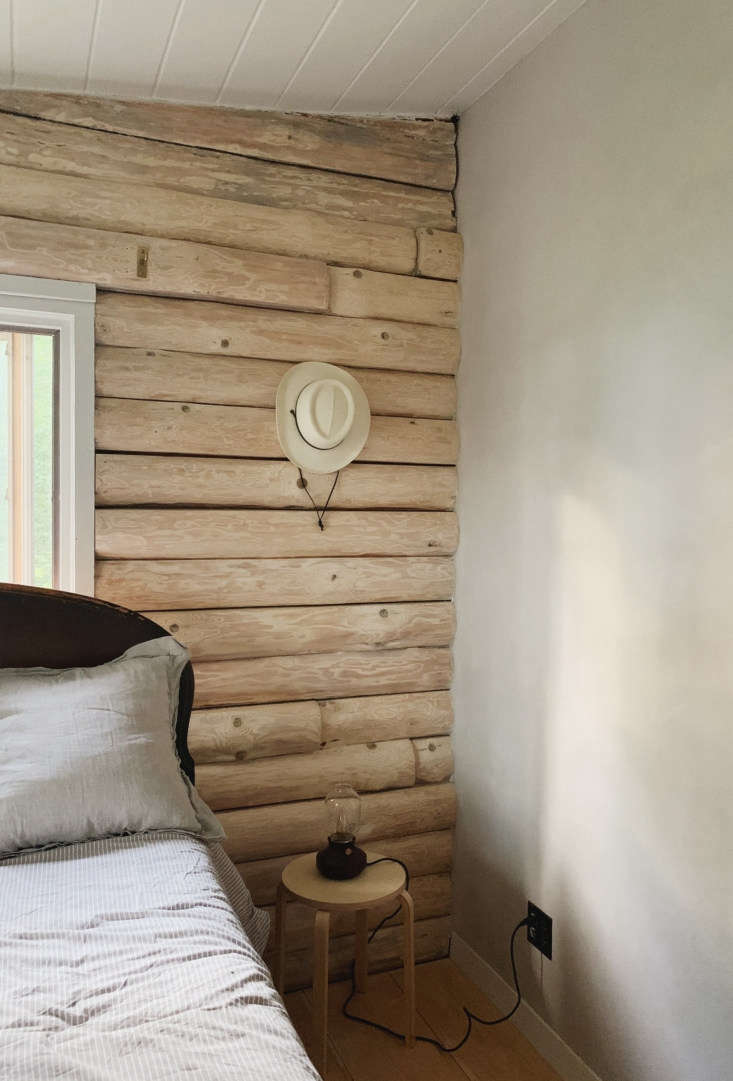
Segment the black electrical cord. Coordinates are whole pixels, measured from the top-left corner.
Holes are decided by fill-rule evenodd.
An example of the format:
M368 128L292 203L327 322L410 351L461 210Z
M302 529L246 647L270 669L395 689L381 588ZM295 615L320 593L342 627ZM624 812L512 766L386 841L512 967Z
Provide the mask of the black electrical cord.
M514 949L516 936L521 928L528 924L526 917L515 926L510 939L510 956L514 983L517 999L510 1011L501 1017L493 1020L484 1019L475 1014L464 1005L462 1008L467 1020L466 1034L453 1046L446 1046L433 1037L416 1035L416 1040L433 1046L445 1053L453 1053L461 1049L470 1037L474 1022L486 1026L494 1026L508 1021L516 1012L522 1001L522 996L518 978ZM353 962L351 973L351 990L342 1007L342 1013L347 1018L383 1032L400 1040L406 1040L405 1035L382 1024L350 1013L348 1008L356 993L355 972L355 962ZM395 862L403 868L406 878L405 890L409 890L409 872L405 864L399 859L388 857L382 857L365 865L370 866L383 862ZM400 913L400 907L383 918L371 932L367 940L369 944L386 922Z

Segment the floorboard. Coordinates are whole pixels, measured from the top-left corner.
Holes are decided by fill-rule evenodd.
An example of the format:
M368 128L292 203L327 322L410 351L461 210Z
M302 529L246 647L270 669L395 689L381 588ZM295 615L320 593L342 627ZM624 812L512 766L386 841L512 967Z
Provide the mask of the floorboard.
M484 1026L474 1023L470 1040L453 1056L471 1081L560 1081L559 1075L550 1067L513 1023L508 1022L493 1026ZM500 1016L500 1012L480 990L448 959L420 966L417 984L417 1008L443 1042L449 1045L457 1043L465 1032L466 1021L462 1006L466 1005L478 1016L491 1020ZM394 982L400 983L400 973L393 973Z
M346 982L331 984L329 1000L329 1063L325 1081L496 1081L562 1081L559 1077L511 1022L492 1027L475 1026L467 1045L454 1054L445 1054L422 1042L412 1051L394 1038L342 1017L341 1006L351 986ZM464 1003L477 1014L487 1018L498 1017L498 1011L480 990L448 959L417 965L417 1034L434 1036L444 1043L456 1043L465 1030L465 1016L461 1008ZM401 987L401 972L370 975L368 993L354 997L353 1012L401 1031L404 1026L404 1011ZM310 991L299 991L286 995L286 1004L294 1024L308 1050L311 1042L312 1011Z
M286 995L285 1002L290 1018L310 1057L312 1058L313 1032L313 1015L310 998L310 992L302 991L295 991ZM351 1075L346 1069L329 1033L328 1066L324 1081L352 1081Z

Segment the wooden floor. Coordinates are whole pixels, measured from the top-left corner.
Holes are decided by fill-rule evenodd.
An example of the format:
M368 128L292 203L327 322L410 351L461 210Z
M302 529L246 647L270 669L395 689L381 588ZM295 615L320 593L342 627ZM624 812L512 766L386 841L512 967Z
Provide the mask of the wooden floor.
M561 1081L559 1077L511 1022L488 1028L476 1025L467 1045L454 1054L446 1054L420 1042L412 1051L393 1038L342 1017L341 1007L351 985L345 982L331 984L329 1006L329 1065L325 1081L467 1081ZM457 1042L465 1030L464 1004L482 1017L497 1017L499 1013L477 987L464 977L452 961L447 959L416 966L418 1034L434 1036L443 1042ZM368 993L355 996L351 1011L401 1030L403 1026L403 1006L400 972L370 975ZM286 1004L293 1022L308 1049L311 1043L312 1011L311 992L306 990L287 994Z

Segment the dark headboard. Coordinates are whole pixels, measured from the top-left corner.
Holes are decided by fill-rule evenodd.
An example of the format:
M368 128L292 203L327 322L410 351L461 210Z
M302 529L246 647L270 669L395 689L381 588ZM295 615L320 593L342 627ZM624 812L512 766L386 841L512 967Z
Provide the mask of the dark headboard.
M0 667L28 667L39 666L57 668L98 665L116 658L133 645L168 635L168 631L138 613L106 602L75 594L32 587L0 583ZM182 767L193 783L194 764L187 747L187 736L194 691L193 669L188 662L181 675L176 735L176 745Z

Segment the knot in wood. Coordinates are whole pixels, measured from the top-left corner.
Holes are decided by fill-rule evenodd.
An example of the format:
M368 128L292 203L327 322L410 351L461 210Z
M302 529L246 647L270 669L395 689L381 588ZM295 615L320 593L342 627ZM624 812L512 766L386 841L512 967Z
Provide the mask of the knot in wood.
M190 406L185 404L181 406L181 410L185 413L190 412Z
M357 269L353 271L353 277L356 278L360 278L364 275L362 271Z
M174 634L179 631L179 625L175 623L172 623L169 628L171 633Z
M386 618L387 617L389 613L387 608L381 608L379 612L380 617Z
M383 331L382 333L381 331L381 336L382 340L387 341L389 338L389 334L387 331Z
M224 348L228 348L230 344L230 343L229 339L225 338L221 339L221 347Z
M242 723L242 721L241 717L236 716L238 717L234 717L232 723L235 728L241 727Z

